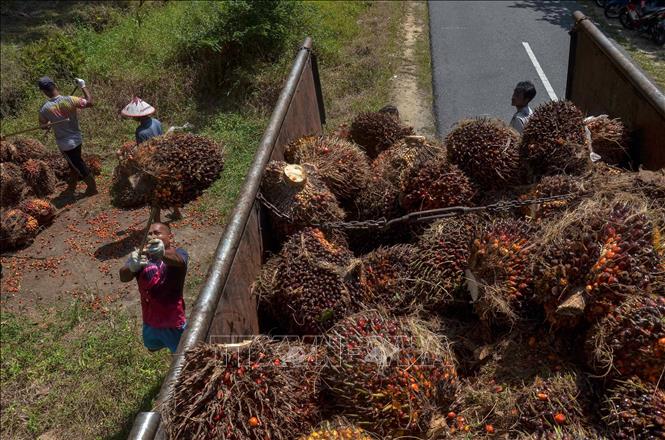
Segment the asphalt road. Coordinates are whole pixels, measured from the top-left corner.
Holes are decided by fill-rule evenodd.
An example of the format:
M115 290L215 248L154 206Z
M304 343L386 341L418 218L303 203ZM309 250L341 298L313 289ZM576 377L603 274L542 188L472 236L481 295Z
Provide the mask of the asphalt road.
M434 105L438 132L443 137L456 121L466 117L483 116L497 117L509 122L515 110L511 105L511 97L515 84L522 80L531 80L536 87L537 94L532 104L532 108L542 102L548 101L550 97L523 43L527 42L556 96L562 100L565 95L569 40L568 31L572 24L571 14L576 8L575 1L548 2L537 0L513 1L435 1L429 0L429 8L433 74Z

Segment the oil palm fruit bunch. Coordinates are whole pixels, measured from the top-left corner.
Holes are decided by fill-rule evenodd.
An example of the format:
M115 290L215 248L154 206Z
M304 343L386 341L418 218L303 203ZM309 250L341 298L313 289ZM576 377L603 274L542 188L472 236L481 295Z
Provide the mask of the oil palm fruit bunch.
M652 384L643 382L636 378L632 378L626 381L618 382L608 390L603 407L603 420L606 424L609 437L613 439L639 439L652 440L665 438L665 392Z
M548 320L555 327L573 327L583 321L593 323L604 316L629 295L637 294L644 289L648 290L658 263L658 257L653 245L653 225L648 215L646 204L638 199L620 198L608 203L602 200L585 202L574 211L548 227L543 234L545 241L538 246L542 251L536 257L536 288L544 305Z
M266 167L261 187L262 195L282 214L288 216L289 220L284 219L270 209L269 213L275 229L283 236L288 236L304 227L312 224L339 221L344 219L345 214L338 204L338 200L325 184L314 166L308 164L300 165L294 165L279 161L271 161Z
M404 125L400 122L399 117L387 112L369 112L365 113L361 113L355 117L351 124L349 133L352 140L363 148L369 157L373 159L377 157L380 153L389 148L395 143L406 136L413 134L413 129Z
M199 197L219 177L224 165L222 147L216 142L208 138L188 133L178 133L154 138L139 146L135 159L138 167L154 179L154 187L151 194L151 204L162 208L173 207L181 207Z
M359 280L363 301L366 304L378 305L395 313L407 313L420 305L416 294L417 290L414 282L410 275L410 269L417 252L416 246L408 244L399 244L386 247L380 247L362 257L362 265Z
M366 186L370 171L368 159L363 150L353 143L335 136L324 136L320 137L303 137L287 145L284 153L286 162L297 164L308 163L314 165L323 181L340 202L349 201L357 196Z
M101 174L102 168L102 159L100 155L96 154L83 154L82 157L92 175L97 176Z
M0 206L7 207L13 206L19 202L23 197L27 190L27 186L20 167L14 163L10 162L2 162L0 165Z
M347 248L328 238L318 229L307 228L292 235L283 246L281 251L266 263L253 287L253 294L258 297L259 305L278 321L282 328L295 334L312 335L320 334L355 307L358 299L357 268L352 254Z
M30 244L39 231L39 225L37 220L33 217L25 213L19 209L11 209L2 213L0 223L0 245L5 249L12 249L22 247Z
M517 405L520 410L517 430L534 435L538 438L550 438L560 432L561 438L581 438L573 435L585 431L584 426L588 424L585 415L588 402L586 395L587 391L581 376L574 371L562 371L545 378L537 376L532 383L527 384L520 390Z
M588 164L588 150L585 144L586 138L582 112L572 103L568 101L551 101L542 104L537 107L529 119L523 130L521 148L533 174L537 175L560 174L574 174L584 170Z
M446 340L435 334L426 323L410 318L394 318L382 312L369 310L347 317L330 329L326 339L329 359L323 370L323 379L332 395L335 409L361 427L384 438L425 433L437 404L447 405L454 399L458 382L454 358Z
M316 350L306 345L293 342L275 342L264 336L259 336L250 341L238 344L200 344L185 353L183 365L179 380L175 383L172 397L167 402L163 410L167 438L175 439L261 440L266 438L284 440L294 438L294 434L310 431L316 421L320 361Z
M51 194L55 191L56 179L54 172L48 164L47 162L35 159L27 159L21 166L21 168L25 181L30 188L32 193L38 197L42 197Z
M478 219L474 216L463 216L465 217L450 218L438 220L426 229L416 245L417 249L411 265L410 272L416 286L420 303L430 310L439 310L461 296L461 292L465 291L466 277L473 241L476 235Z
M18 152L16 146L12 142L2 139L4 140L0 140L0 163L9 162L16 162L17 160Z
M348 422L340 420L332 422L328 421L324 422L318 427L309 433L298 438L298 440L375 440L376 438L364 430L355 426Z
M54 220L56 210L54 205L47 200L43 199L31 198L33 199L27 199L21 202L17 208L37 220L39 226L49 225Z
M48 157L49 153L43 144L39 141L35 139L24 137L17 137L12 139L12 142L16 148L17 152L16 161L21 163L31 159L35 159L44 160Z
M45 160L49 165L54 172L57 179L61 181L66 181L69 177L71 172L70 167L67 161L60 152L51 152Z
M665 297L661 296L636 295L631 297L591 328L586 343L586 351L590 367L598 374L619 375L625 377L637 376L644 381L657 384L665 364Z
M479 118L463 120L457 123L445 140L449 160L460 167L470 178L484 189L507 188L519 183L522 179L521 175L522 171L520 162L519 135L502 121L497 119Z
M467 274L467 285L474 303L474 307L481 320L491 323L515 323L520 312L531 298L532 292L532 279L529 268L529 245L534 232L532 226L522 220L500 219L486 223L472 244Z
M586 126L589 130L591 135L592 151L601 156L603 161L609 164L617 165L629 159L629 134L620 119L610 119L606 114L601 116L589 118L586 122Z
M457 206L469 205L475 195L476 191L472 182L457 166L452 164L444 157L437 157L424 163L421 168L414 169L410 177L402 181L401 196L401 205L406 211L410 212Z
M572 176L566 175L553 175L544 177L526 193L520 196L520 200L529 200L569 194L575 195L583 192L583 181ZM559 199L522 207L522 214L533 219L550 218L562 213L572 205L573 199Z
M432 142L421 136L408 136L395 144L387 150L382 152L372 163L370 178L367 187L356 200L357 210L361 219L393 218L402 213L399 201L400 189L405 185L408 178L427 161L443 155L444 150L442 145Z

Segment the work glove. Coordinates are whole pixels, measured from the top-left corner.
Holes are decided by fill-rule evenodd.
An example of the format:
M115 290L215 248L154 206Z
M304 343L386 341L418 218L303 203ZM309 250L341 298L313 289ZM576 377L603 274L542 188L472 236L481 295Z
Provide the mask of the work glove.
M138 250L134 250L130 255L130 257L127 263L128 267L132 273L136 273L143 269L149 263L146 257L140 254Z
M151 239L148 243L144 250L145 252L151 259L160 260L163 258L165 249L163 241L159 239Z
M75 78L76 85L81 89L85 88L86 86L86 84L84 80L80 78Z

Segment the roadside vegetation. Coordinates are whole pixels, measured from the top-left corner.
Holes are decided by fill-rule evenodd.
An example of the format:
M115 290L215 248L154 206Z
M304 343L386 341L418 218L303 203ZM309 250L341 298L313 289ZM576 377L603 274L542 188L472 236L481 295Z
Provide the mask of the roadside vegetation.
M219 212L222 224L232 207L294 56L305 35L313 36L319 61L330 132L356 112L378 108L390 100L389 83L396 57L397 38L403 5L398 2L247 2L149 2L127 1L85 2L2 2L0 114L3 134L33 126L43 98L34 83L42 74L52 76L65 94L72 92L74 76L85 78L97 102L95 108L83 113L81 124L87 151L102 154L106 176L113 170L115 149L133 136L135 124L119 117L119 110L136 94L156 107L164 127L191 123L196 131L224 142L227 160L222 176L204 196L196 209ZM149 409L169 365L169 353L150 353L142 347L140 322L135 313L113 304L101 309L94 300L73 300L63 293L64 301L39 308L3 308L0 315L1 399L0 438L125 438L138 411ZM56 149L52 138L37 136L50 149ZM187 286L197 292L199 279Z

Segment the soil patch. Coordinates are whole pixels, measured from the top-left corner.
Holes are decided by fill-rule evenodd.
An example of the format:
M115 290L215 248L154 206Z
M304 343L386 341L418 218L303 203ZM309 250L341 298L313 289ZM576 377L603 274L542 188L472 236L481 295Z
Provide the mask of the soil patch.
M431 136L435 134L435 129L432 105L432 98L431 87L427 87L419 78L426 76L428 80L427 83L431 84L431 69L428 63L419 62L419 50L424 46L424 50L429 51L428 36L429 30L427 18L427 2L408 2L405 7L405 13L402 25L402 52L398 62L398 67L392 81L393 97L394 102L400 112L401 119L407 124L414 127L416 132Z
M135 283L120 283L117 272L131 251L140 245L149 215L149 209L122 210L111 207L108 193L109 177L99 177L100 195L88 198L81 198L59 210L54 223L39 234L32 245L16 252L6 253L1 257L2 270L0 304L4 310L31 313L37 306L48 307L58 302L80 299L96 309L103 309L113 303L119 302L133 310L138 310L139 298ZM184 218L171 224L177 246L185 248L191 256L185 295L189 304L196 295L222 232L220 216L215 214L202 214L195 201L183 210Z

